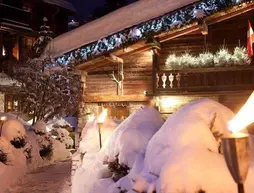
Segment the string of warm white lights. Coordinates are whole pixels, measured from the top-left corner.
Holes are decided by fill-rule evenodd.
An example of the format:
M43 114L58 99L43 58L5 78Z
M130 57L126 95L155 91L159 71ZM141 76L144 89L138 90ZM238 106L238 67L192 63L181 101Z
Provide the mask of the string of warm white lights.
M85 61L89 58L95 57L118 48L125 46L137 41L148 38L156 34L177 29L211 15L217 12L224 11L238 5L240 6L244 3L250 3L253 1L245 0L204 0L190 5L183 8L146 22L125 30L114 34L82 47L78 49L72 51L56 59L56 64L62 64L67 65L72 63L75 64Z

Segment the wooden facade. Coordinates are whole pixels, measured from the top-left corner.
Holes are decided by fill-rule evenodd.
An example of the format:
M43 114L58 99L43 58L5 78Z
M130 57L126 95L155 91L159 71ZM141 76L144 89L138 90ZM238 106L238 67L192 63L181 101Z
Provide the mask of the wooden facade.
M239 67L229 67L175 70L168 70L165 65L166 59L169 54L181 54L187 51L192 54L197 55L205 51L215 52L224 45L231 51L237 46L246 46L247 38L247 21L254 23L254 12L252 8L242 12L226 14L218 17L214 17L207 21L208 25L208 35L203 35L199 27L195 26L181 32L176 32L165 34L161 34L156 37L157 44L142 42L137 43L124 49L118 50L112 53L123 60L123 71L124 75L123 86L123 95L117 95L117 86L116 82L112 81L110 74L118 72L118 63L109 61L106 55L79 65L79 69L87 74L83 78L85 81L84 103L88 106L85 112L90 112L98 113L100 108L96 108L102 103L105 104L114 103L120 105L123 103L127 103L128 108L133 110L142 106L151 104L156 106L161 112L167 116L183 105L193 100L205 97L211 98L225 105L234 111L238 110L253 90L254 86L254 68L253 64ZM161 97L172 97L178 103L169 108L163 108L158 102Z

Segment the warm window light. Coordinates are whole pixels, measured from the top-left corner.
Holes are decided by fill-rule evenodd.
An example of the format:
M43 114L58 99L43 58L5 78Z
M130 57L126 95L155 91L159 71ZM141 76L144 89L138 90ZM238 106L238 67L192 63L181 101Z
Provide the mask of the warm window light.
M102 113L100 114L97 120L98 123L103 123L105 119L107 116L107 109L103 109Z
M175 98L167 97L168 98L164 98L160 99L160 103L162 107L166 108L170 108L175 105L177 104L177 100Z
M228 126L229 130L233 132L234 133L238 132L243 129L250 124L254 122L253 105L254 107L254 93L253 91L251 95L249 98L242 108L240 110L236 115L230 122L229 120Z
M2 121L6 121L7 117L6 116L2 116L0 119Z
M94 114L90 114L88 117L89 122L93 122L95 118L95 115Z
M6 51L4 45L2 48L2 56L6 56Z

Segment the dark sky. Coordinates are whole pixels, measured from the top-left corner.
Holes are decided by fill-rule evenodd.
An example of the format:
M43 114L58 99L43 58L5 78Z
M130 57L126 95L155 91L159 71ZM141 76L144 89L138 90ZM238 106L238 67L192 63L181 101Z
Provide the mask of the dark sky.
M96 7L102 6L106 3L105 2L104 0L67 0L69 1L73 4L77 11L77 15L79 15L85 19L89 16Z

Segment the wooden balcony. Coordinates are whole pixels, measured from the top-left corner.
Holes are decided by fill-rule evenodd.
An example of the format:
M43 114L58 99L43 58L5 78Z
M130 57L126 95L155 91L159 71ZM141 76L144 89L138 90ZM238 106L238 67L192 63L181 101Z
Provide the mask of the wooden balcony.
M18 8L1 3L0 4L0 30L8 30L6 31L15 30L20 30L24 31L31 30L31 12Z
M244 66L240 67L225 67L196 69L174 70L161 70L156 72L156 78L154 88L154 95L181 95L209 93L223 92L232 91L241 91L254 90L254 66Z

